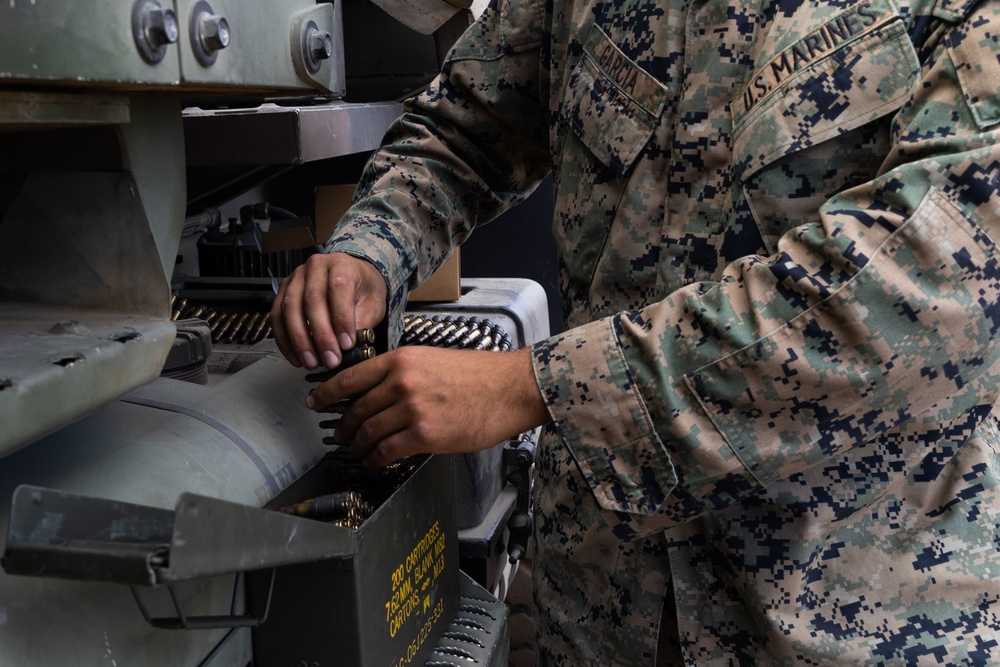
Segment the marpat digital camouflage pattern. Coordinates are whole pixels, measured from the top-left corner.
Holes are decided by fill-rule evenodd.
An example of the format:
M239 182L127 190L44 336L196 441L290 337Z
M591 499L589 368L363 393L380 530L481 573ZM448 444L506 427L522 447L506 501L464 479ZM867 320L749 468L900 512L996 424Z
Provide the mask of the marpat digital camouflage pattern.
M357 202L328 247L372 257L388 276L396 331L408 287L423 280L473 228L513 204L552 171L566 320L573 328L534 347L536 376L555 423L539 449L536 494L536 575L542 665L981 665L1000 662L1000 433L994 408L1000 389L1000 270L994 239L1000 238L1000 2L993 1L617 0L498 0L452 50L441 78L411 105L366 173ZM656 655L661 608L672 591L676 614L668 610L664 645Z

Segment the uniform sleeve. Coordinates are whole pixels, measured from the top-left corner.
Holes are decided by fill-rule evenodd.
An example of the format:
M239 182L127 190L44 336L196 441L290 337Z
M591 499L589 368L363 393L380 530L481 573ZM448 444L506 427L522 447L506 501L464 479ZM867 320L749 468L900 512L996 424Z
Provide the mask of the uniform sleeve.
M947 30L920 67L920 79L894 117L891 148L877 178L825 201L817 223L798 226L782 236L773 255L747 257L728 266L719 282L693 284L644 309L594 322L534 346L535 370L557 430L572 451L618 535L625 539L645 535L723 507L916 419L932 426L996 401L1000 367L1000 268L994 239L1000 238L1000 44L1000 3L986 1L962 23Z
M541 35L540 15L532 0L495 0L448 54L440 76L420 95L406 102L403 114L388 131L381 148L367 164L352 204L327 243L326 252L344 251L372 261L385 275L389 288L390 339L398 340L408 291L425 281L478 225L486 223L530 193L552 168L547 149L547 116L538 97L546 84L540 57Z

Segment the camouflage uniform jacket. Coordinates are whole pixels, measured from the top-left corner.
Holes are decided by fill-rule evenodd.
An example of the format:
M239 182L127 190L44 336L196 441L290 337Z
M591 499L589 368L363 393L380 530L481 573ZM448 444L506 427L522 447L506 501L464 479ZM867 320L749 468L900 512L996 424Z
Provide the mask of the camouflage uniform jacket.
M567 331L533 347L536 376L554 421L538 459L536 583L543 663L653 665L661 606L666 609L660 663L715 664L982 664L1000 660L1000 433L994 408L1000 386L1000 270L995 242L1000 230L1000 1L957 0L498 0L453 48L440 78L412 103L366 171L356 202L328 246L368 256L386 272L396 322L409 286L423 280L470 230L516 202L551 171Z

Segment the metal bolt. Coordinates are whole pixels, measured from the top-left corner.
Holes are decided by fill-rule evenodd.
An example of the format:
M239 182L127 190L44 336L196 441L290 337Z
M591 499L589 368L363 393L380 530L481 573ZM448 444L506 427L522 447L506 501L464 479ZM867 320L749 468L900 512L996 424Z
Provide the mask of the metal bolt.
M322 30L311 20L303 27L301 48L304 64L310 73L315 74L320 70L323 61L333 57L333 44L331 34Z
M141 57L149 64L156 65L165 58L167 51L167 46L178 41L180 31L176 15L172 9L161 6L158 0L136 0L132 9L132 30L134 43Z
M179 28L176 15L172 9L166 8L152 8L146 14L144 24L144 32L146 40L150 47L154 49L178 42Z
M313 30L308 37L308 47L311 58L317 61L329 59L333 54L333 47L331 34L327 32L318 30Z
M216 51L226 48L230 42L230 30L228 22L225 17L213 14L204 14L199 17L198 36L201 43L204 49L209 52Z

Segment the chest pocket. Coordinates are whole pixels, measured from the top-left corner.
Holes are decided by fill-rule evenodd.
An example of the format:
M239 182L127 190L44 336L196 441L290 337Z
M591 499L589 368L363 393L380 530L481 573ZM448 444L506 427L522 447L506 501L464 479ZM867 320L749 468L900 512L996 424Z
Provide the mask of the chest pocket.
M811 32L758 67L748 86L732 106L734 126L734 169L744 197L755 218L767 249L773 252L781 235L795 226L817 220L819 206L833 194L873 178L889 146L889 114L903 105L919 78L919 59L890 0L874 0L854 5Z
M573 133L601 163L620 175L626 172L640 153L652 134L663 112L667 96L666 87L624 55L601 28L594 25L585 44L583 56L568 80L561 110L562 119L571 129Z
M946 44L956 69L966 102L976 121L983 130L1000 123L1000 39L1000 8L993 4L984 3L975 8L975 13L965 20L959 28L949 34Z

